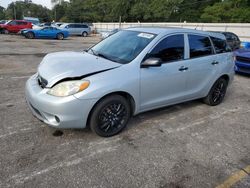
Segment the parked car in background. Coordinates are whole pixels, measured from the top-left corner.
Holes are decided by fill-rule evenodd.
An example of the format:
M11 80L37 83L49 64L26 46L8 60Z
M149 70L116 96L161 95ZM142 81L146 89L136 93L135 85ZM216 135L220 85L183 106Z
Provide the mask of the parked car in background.
M250 74L250 49L239 49L234 52L235 58L235 71L241 73L245 73Z
M239 49L241 44L241 42L238 36L235 34L231 32L223 32L224 36L225 35L227 42L233 51Z
M39 25L40 23L40 22L39 18L31 17L24 17L24 20L30 22L35 25Z
M39 30L43 29L45 26L34 25L33 23L32 27L32 30ZM31 30L31 29L22 29L20 32L21 35L25 36L24 32L25 34L25 31L30 30Z
M38 68L38 72L29 78L26 84L26 98L28 106L36 117L51 126L58 128L85 128L88 123L93 132L101 136L112 136L122 131L128 122L130 117L139 113L166 106L191 100L203 98L205 103L212 106L218 105L223 101L228 85L232 82L234 75L234 65L232 52L227 46L225 36L221 34L178 28L130 28L118 32L100 42L84 52L62 52L52 53L45 56Z
M59 27L63 24L65 23L62 22L53 22L51 25L54 27Z
M30 22L28 22L24 20L14 20L10 21L4 24L0 24L0 32L5 34L12 33L18 33L20 30L24 29L28 28L26 29L31 29L32 27L32 23Z
M62 40L65 38L67 38L69 35L68 31L59 29L55 27L45 27L41 29L31 29L23 31L23 35L27 38L31 39L38 38L48 38Z
M104 39L114 34L119 31L121 30L118 28L114 29L110 31L106 32L101 32L101 38Z
M88 37L86 36L90 35L91 31L90 27L86 24L76 23L66 23L68 24L63 24L59 27L68 31L70 35L80 35L84 37Z
M235 34L231 32L226 32L216 31L212 31L210 32L222 33L226 38L226 40L228 44L233 51L239 49L241 46L241 42L238 36Z
M226 38L227 42L233 51L239 49L241 45L241 42L238 36L235 34L231 32L222 32L222 34L224 34Z
M241 42L241 48L250 49L250 42Z

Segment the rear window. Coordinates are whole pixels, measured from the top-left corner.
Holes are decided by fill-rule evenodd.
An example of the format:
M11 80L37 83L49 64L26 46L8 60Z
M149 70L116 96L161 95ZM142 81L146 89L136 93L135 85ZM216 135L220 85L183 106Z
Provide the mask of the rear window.
M195 35L188 35L190 50L190 58L193 58L205 56L213 54L213 50L209 37L205 36Z
M226 41L222 39L213 37L211 37L211 39L214 45L215 50L217 54L219 53L223 53L230 52L231 50Z

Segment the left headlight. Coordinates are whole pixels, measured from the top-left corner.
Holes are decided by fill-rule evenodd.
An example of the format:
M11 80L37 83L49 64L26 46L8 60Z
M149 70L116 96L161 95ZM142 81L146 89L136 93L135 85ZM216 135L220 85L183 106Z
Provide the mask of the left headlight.
M47 92L49 94L54 96L63 97L69 96L77 93L84 90L89 87L90 82L87 80L79 80L75 81L68 81L62 82L56 85Z

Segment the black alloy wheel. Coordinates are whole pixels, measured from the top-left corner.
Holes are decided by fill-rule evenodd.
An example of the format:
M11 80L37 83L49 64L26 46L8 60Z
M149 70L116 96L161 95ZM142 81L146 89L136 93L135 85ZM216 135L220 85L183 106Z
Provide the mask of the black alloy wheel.
M117 134L123 130L125 128L128 121L130 117L130 107L127 101L124 97L118 95L114 95L105 98L96 105L91 116L90 123L91 130L93 131L100 136L107 137L109 137Z
M228 81L223 78L221 78L219 79L215 82L208 95L204 100L205 103L209 105L214 106L220 104L223 100L225 96L228 84Z

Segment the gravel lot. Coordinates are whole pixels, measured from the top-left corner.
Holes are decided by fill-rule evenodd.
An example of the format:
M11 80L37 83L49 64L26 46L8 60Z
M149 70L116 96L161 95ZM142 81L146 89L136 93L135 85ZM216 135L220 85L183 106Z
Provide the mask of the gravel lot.
M228 90L224 103L215 107L210 107L198 101L194 101L144 113L132 118L127 128L121 134L111 138L102 138L95 135L90 130L63 130L61 134L54 129L47 126L32 116L25 102L24 93L24 88L27 78L35 72L39 63L47 53L58 51L80 51L99 41L99 37L74 37L64 41L50 40L30 40L14 35L0 35L0 153L0 187L106 187L110 188L115 187L182 188L190 187L194 188L215 187L221 184L236 172L250 165L250 76L236 75L233 83ZM232 187L250 187L250 178L249 173Z

